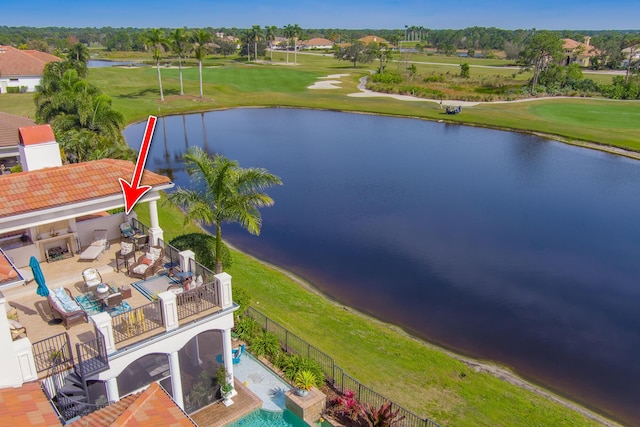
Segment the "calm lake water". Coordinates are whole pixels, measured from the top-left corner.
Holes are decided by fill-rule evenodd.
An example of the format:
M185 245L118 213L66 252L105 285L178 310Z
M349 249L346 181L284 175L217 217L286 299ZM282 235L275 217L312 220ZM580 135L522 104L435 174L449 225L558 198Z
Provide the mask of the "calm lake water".
M89 60L87 64L88 68L101 68L105 67L124 66L145 66L145 64L141 62L129 61L119 61L97 60Z
M640 162L515 133L407 119L318 111L282 109L241 109L159 119L146 168L169 176L180 186L190 185L180 158L191 145L238 160L242 167L263 167L282 178L284 185L269 191L277 204L262 211L264 223L261 236L255 238L232 224L223 229L225 238L243 250L296 273L336 300L404 328L420 337L477 358L494 360L514 368L520 374L627 423L640 425L640 309L640 227ZM124 134L132 147L139 149L144 127L143 123L128 127Z

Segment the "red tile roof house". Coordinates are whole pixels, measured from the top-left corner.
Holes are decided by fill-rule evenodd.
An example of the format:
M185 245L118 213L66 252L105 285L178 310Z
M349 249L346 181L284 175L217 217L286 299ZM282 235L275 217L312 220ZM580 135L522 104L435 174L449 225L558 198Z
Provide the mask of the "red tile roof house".
M333 48L334 44L332 41L324 38L313 38L308 40L302 41L300 43L301 49L311 50L316 49L329 49Z
M7 169L19 163L19 152L18 148L19 144L19 128L29 126L35 125L35 121L27 117L23 117L1 112L0 113L0 174L8 172Z
M15 88L21 92L35 92L40 83L44 70L45 65L50 62L57 61L61 61L62 59L50 54L33 50L20 50L10 46L0 46L0 94L8 93L9 88Z
M197 262L192 251L179 251L163 241L163 232L158 221L157 202L161 192L175 186L167 177L144 170L142 184L153 186L139 202L149 204L150 228L121 213L96 215L125 205L118 178L130 179L135 168L132 162L109 159L62 165L59 147L48 124L20 128L20 156L24 172L0 175L0 254L15 271L27 265L31 256L43 262L48 245L67 246L71 253L86 245L93 229L106 229L113 244L108 255L86 263L74 256L41 265L46 281L57 264L60 276L57 281L48 280L49 298L37 296L35 283L24 284L24 280L0 280L0 425L52 425L48 407L61 423L84 419L88 414L95 413L94 420L111 416L117 425L164 425L159 420L177 420L170 425L187 425L191 422L184 413L192 413L215 400L215 389L204 397L198 394L197 379L203 371L225 368L227 381L233 385L233 368L231 330L234 325L234 312L238 307L232 300L231 277L226 273L215 274ZM116 273L113 266L112 251L120 246L120 224L130 220L148 234L150 245L162 247L165 262L198 278L195 287L172 291L174 284L167 288L168 275L154 275L148 281L131 282L124 272ZM64 301L54 286L62 286L73 290L77 297L90 295L79 293L88 289L82 281L82 271L88 266L99 268L106 283L124 282L133 285L126 297L132 303L118 311L82 308L87 313L80 324L66 329L51 320L54 305L61 310L77 310L69 305L80 304L80 299ZM156 293L147 296L134 285L165 283ZM29 326L23 334L14 336L15 316ZM140 410L143 401L153 409ZM124 407L113 406L125 399ZM150 391L139 393L151 385ZM48 405L42 405L42 395Z
M575 40L567 38L563 39L563 49L564 57L563 64L568 65L573 63L577 63L582 67L589 67L591 59L599 53L598 49L591 45L590 42L591 37L584 37L584 42L579 42Z

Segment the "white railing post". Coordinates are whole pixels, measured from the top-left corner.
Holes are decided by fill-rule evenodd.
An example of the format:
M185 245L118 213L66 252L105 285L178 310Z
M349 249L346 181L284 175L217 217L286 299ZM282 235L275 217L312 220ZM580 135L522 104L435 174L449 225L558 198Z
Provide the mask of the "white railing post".
M232 277L228 274L224 272L214 275L215 280L218 294L220 299L221 308L224 310L233 306L232 293L231 281Z
M90 316L90 320L94 323L95 327L103 336L105 341L105 345L107 354L113 353L116 351L115 342L113 331L112 319L109 313L103 312Z
M158 298L160 302L161 307L161 311L163 318L166 331L176 330L179 326L178 314L177 309L177 296L174 292L170 291L166 291L158 294Z
M180 262L180 267L181 271L186 272L190 271L190 260L195 259L195 255L193 251L189 250L185 250L178 253Z

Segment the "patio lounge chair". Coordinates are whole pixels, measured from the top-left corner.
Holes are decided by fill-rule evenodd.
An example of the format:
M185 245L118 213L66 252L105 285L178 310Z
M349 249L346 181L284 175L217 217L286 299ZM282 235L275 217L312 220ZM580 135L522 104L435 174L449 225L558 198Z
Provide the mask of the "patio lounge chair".
M241 357L244 352L245 348L245 344L240 345L242 346L232 349L232 363L235 364L241 363L240 362ZM216 357L216 361L221 364L224 363L222 354L218 354Z
M236 364L240 363L240 359L245 349L245 344L242 344L240 347L232 350L232 364Z
M80 255L80 260L90 260L92 261L98 259L99 255L105 251L109 246L107 238L108 232L106 229L96 229L93 234L93 240L89 247L86 248Z
M66 328L69 329L73 324L88 321L87 315L73 298L71 293L67 288L59 287L54 289L49 293L48 300L51 311L54 316L58 315L62 320Z
M89 292L96 288L99 284L103 283L101 275L96 268L86 268L82 273L83 278L85 283L85 292Z
M163 266L165 253L164 248L157 246L151 246L147 252L140 257L129 269L129 276L145 280L151 277Z
M125 223L120 224L120 228L121 232L123 238L132 239L139 233L139 230L130 225L128 222L123 222Z

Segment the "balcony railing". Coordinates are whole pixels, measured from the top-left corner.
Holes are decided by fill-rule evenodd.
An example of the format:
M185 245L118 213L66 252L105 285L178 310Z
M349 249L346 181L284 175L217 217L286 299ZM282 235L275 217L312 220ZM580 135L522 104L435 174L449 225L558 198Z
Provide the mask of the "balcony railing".
M199 287L182 293L177 295L177 303L178 319L181 320L208 310L216 308L221 311L218 301L218 296L216 290L216 286L215 282L210 282Z
M55 358L59 367L69 368L73 366L73 356L71 353L71 343L68 333L64 332L63 333L50 337L32 344L34 360L37 372L40 373L50 369Z
M153 331L158 329L158 333L163 331L159 329L164 327L164 323L159 301L154 301L146 305L112 317L112 323L115 343L119 343L135 337L141 334Z

